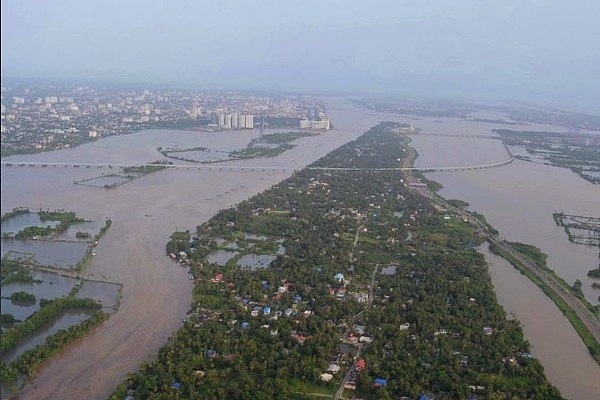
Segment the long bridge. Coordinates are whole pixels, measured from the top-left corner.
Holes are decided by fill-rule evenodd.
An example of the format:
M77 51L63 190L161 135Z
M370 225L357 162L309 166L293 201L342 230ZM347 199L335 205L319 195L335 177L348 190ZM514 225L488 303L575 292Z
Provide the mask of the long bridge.
M412 171L431 172L454 171L462 171L495 168L511 163L514 159L512 156L510 158L499 162L493 163L475 165L461 166L421 167L362 168L354 167L308 167L302 168L289 166L285 167L275 166L253 166L231 165L213 163L193 164L164 164L152 163L136 165L119 163L85 163L63 162L14 162L0 161L1 167L29 167L46 168L50 167L55 168L59 167L70 168L91 168L102 169L106 168L110 169L115 168L133 168L143 166L161 167L173 169L188 170L233 171L247 171L252 172L256 171L275 172L296 172L303 169L314 170L341 171Z

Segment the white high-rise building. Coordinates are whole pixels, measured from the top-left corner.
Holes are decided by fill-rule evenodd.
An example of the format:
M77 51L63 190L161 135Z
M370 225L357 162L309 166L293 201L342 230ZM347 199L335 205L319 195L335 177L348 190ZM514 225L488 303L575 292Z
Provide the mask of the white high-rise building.
M254 116L250 114L231 113L229 114L218 114L218 126L228 129L234 128L241 128L252 129L254 126Z
M252 129L254 128L253 115L246 115L245 118L245 123L244 127L248 129Z

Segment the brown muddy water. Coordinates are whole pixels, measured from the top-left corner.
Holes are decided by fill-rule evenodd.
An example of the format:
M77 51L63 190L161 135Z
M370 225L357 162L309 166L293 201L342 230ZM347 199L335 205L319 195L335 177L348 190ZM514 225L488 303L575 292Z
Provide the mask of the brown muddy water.
M102 175L96 168L20 167L2 167L2 212L21 206L72 210L86 219L101 220L109 216L114 223L97 247L98 254L86 269L86 278L122 283L123 295L119 311L91 333L42 366L38 374L19 394L22 399L106 398L128 373L154 354L180 324L189 306L192 284L184 270L165 256L164 246L173 230L193 230L221 209L230 207L291 175L292 171L164 170L111 189L74 185L73 182ZM561 229L553 225L552 211L598 216L599 190L566 170L516 161L507 166L490 170L428 174L444 185L442 196L469 201L471 209L481 212L507 238L537 245L549 254L548 265L571 283L575 277L583 280L587 298L596 298L583 274L598 264L597 250L570 244ZM501 304L520 319L535 356L542 360L549 378L568 398L589 400L599 393L598 365L588 363L587 351L573 329L567 324L558 330L565 320L559 312L540 312L529 318L527 311L533 303L538 310L558 310L535 286L522 288L529 280L517 273L508 281L491 274ZM223 133L206 133L171 131L149 131L104 139L72 149L8 158L12 162L146 163L162 158L156 147L171 148L206 147L218 152L242 148L261 133L255 130ZM495 125L469 121L406 118L359 109L344 101L327 98L329 113L337 129L318 136L299 139L297 147L275 158L236 161L225 164L259 167L301 168L354 138L382 120L398 120L412 123L430 133L461 133L487 135ZM498 162L508 158L504 148L495 140L422 136L414 139L413 144L420 154L416 165L423 167L467 165ZM560 337L562 346L556 344L555 337Z
M72 149L32 155L10 157L3 160L15 163L10 167L2 166L1 208L3 213L19 207L72 210L85 219L96 220L112 219L113 224L97 247L97 256L93 257L85 272L85 278L122 283L123 287L119 311L85 337L69 346L59 355L44 364L37 375L19 393L19 399L67 399L76 398L105 399L125 377L127 373L136 370L140 362L149 359L180 325L190 305L192 284L185 270L166 257L164 248L173 230L191 230L214 215L218 210L230 207L270 187L292 174L292 169L281 172L266 171L190 170L163 170L112 189L76 185L72 182L101 175L99 168L31 167L18 165L22 162L117 163L137 164L162 159L156 148L201 146L220 151L243 148L261 133L257 130L214 133L205 133L157 130L104 139ZM263 166L299 169L358 136L380 120L368 116L360 117L363 111L355 110L348 104L342 104L341 111L353 118L346 120L337 117L336 130L296 141L297 147L275 158L237 161L230 165Z
M587 277L587 271L597 267L600 261L597 247L579 245L569 242L563 228L556 226L552 214L561 211L570 214L600 217L600 187L582 179L567 169L516 160L512 163L498 168L455 172L442 172L428 173L427 177L441 183L444 187L439 193L444 197L462 199L470 204L469 209L481 213L506 239L535 245L548 255L547 266L571 284L577 279L583 281L583 293L592 304L598 304L599 291L591 287L593 280ZM499 302L507 311L521 321L527 339L533 346L532 354L542 361L548 378L568 399L600 399L600 367L591 357L581 339L553 303L536 286L506 263L501 263L495 256L490 271ZM420 154L414 166L428 168L450 166L465 166L498 162L507 159L506 151L498 140L475 138L461 138L414 135L412 145ZM426 133L481 135L493 135L491 129L504 127L491 124L448 119L400 119L412 122ZM532 125L511 128L538 131L563 131L556 126Z

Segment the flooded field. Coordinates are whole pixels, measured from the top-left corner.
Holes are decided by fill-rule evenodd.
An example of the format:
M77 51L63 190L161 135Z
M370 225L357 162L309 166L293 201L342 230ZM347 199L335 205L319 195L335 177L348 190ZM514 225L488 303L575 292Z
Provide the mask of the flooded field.
M93 313L90 311L66 311L62 316L55 320L46 327L36 332L22 341L18 342L17 347L13 350L2 355L1 359L6 363L10 362L18 357L26 351L31 349L45 342L48 337L54 334L61 329L67 329L87 319Z
M43 298L48 300L67 295L71 290L79 281L76 279L57 275L52 273L40 271L32 271L31 275L36 282L13 282L2 286L2 314L12 314L16 319L23 320L39 309L39 300ZM14 303L9 299L12 294L23 291L34 295L36 299L36 303L27 305L23 304Z
M255 270L266 268L270 265L270 263L276 259L276 256L272 255L245 254L237 260L236 265L244 269Z
M64 232L58 234L53 237L53 240L58 241L72 241L89 242L98 234L105 224L104 219L99 221L88 221L81 223L76 224L70 227ZM89 237L77 237L77 232L83 232L89 234Z
M1 239L2 256L8 255L12 258L27 258L32 257L36 264L46 266L67 270L72 269L78 262L84 258L88 250L89 244L82 242L58 241L34 240Z
M27 227L31 226L42 227L50 226L51 227L56 227L59 223L59 221L54 221L50 220L42 221L39 215L34 212L29 212L31 213L19 214L14 216L5 221L1 225L1 234L15 234Z
M207 261L210 263L214 263L221 266L225 266L227 262L239 254L236 252L229 251L223 250L218 250L211 253L207 256Z
M108 312L114 312L117 308L121 289L121 285L116 283L93 281L86 280L77 293L77 298L91 298L98 301L102 304L103 311Z
M130 176L126 176L118 174L110 174L89 178L87 178L76 182L79 185L83 185L101 188L113 188L119 185L127 183L135 179L140 177L142 175Z

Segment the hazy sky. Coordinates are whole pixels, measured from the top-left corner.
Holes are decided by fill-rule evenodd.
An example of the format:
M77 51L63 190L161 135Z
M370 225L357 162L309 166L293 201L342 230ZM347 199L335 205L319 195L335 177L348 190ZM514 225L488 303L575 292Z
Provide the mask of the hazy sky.
M600 0L309 0L117 0L2 0L2 76L65 78L129 82L162 83L206 87L326 90L350 90L395 93L496 96L521 100L539 99L548 102L580 105L600 110Z

